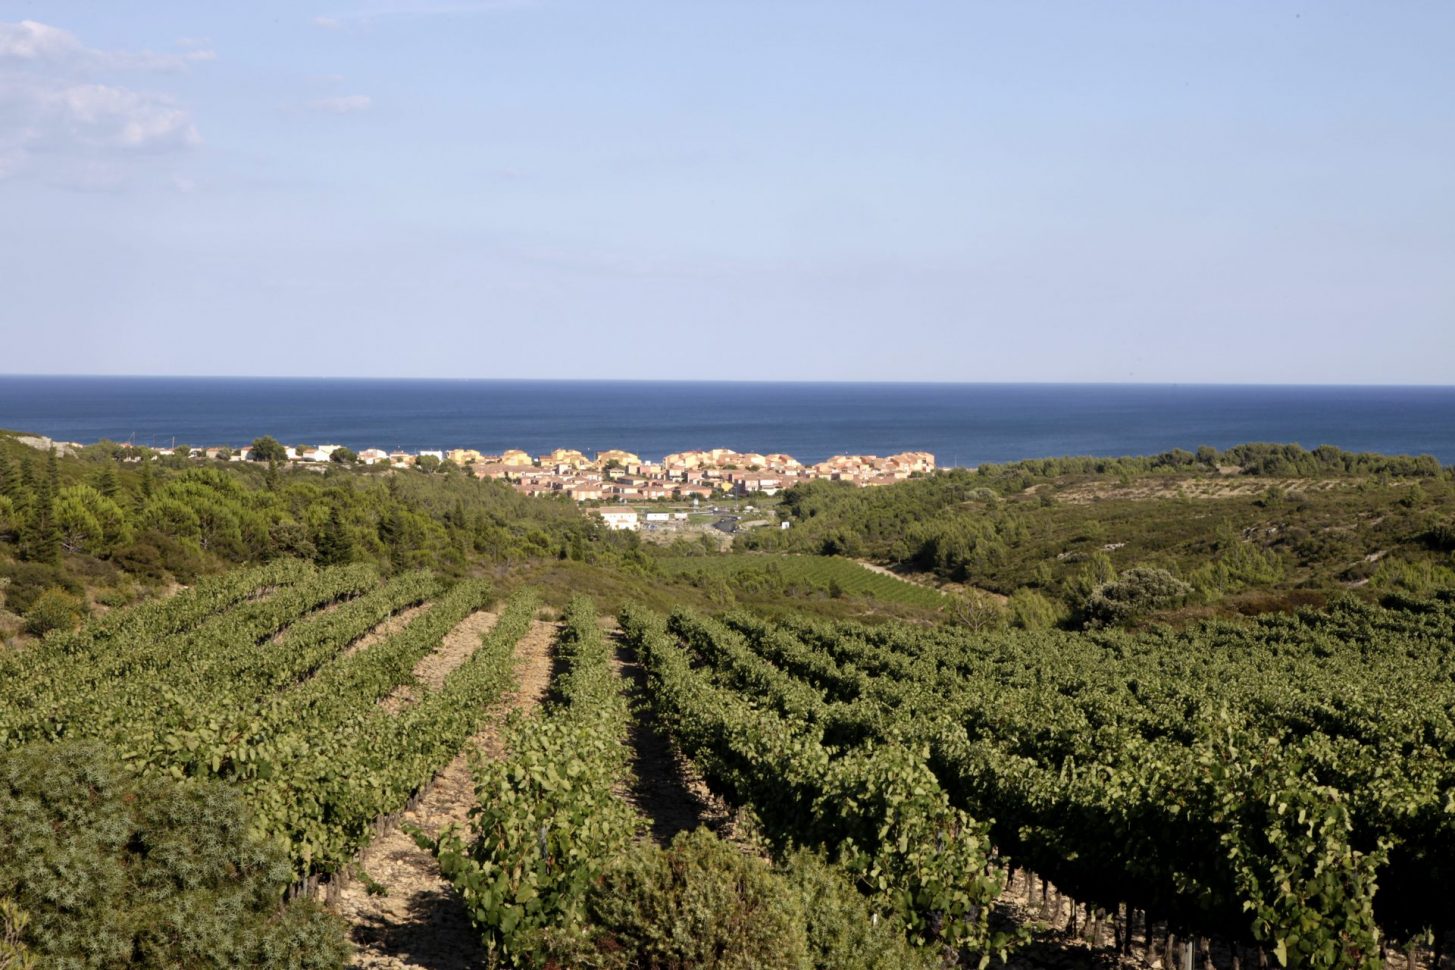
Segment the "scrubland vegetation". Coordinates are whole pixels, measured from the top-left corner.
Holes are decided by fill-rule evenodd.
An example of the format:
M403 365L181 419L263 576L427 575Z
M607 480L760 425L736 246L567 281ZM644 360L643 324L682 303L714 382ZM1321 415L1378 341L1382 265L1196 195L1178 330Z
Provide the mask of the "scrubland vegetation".
M1341 590L1425 595L1455 584L1451 531L1455 523L1455 478L1431 459L1349 454L1329 447L1306 451L1293 446L1249 445L1218 453L1210 449L1134 459L1057 459L945 472L887 489L859 490L819 481L787 492L782 505L794 528L747 533L739 542L746 549L869 558L940 583L963 584L1035 605L1036 618L1008 611L983 621L1104 626L1158 613L1163 619L1292 608L1322 603Z

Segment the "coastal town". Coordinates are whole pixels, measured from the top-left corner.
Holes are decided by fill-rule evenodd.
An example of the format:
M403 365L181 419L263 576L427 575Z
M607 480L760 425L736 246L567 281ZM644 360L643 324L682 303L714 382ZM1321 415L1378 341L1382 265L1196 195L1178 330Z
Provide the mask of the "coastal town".
M526 496L564 496L581 503L667 500L688 501L724 496L773 495L810 479L840 481L863 487L885 485L935 471L936 457L927 451L908 451L884 457L873 455L836 455L815 464L805 464L784 453L739 452L729 448L677 452L652 462L628 451L609 449L590 456L579 450L559 448L537 457L517 448L490 455L470 448L409 452L368 448L355 452L340 445L282 446L286 462L321 468L340 462L397 468L436 467L447 462L478 478L504 481ZM187 451L194 457L241 461L252 457L248 448L214 447ZM154 449L160 455L175 454L175 448Z
M786 454L742 453L729 449L673 453L654 463L628 451L607 450L590 457L577 450L560 449L535 458L517 450L489 456L470 452L450 453L446 456L478 477L505 480L527 495L563 494L579 502L707 499L717 495L772 495L801 482L817 479L845 481L862 487L887 484L935 470L935 456L925 452L906 452L883 458L871 455L839 455L809 466Z

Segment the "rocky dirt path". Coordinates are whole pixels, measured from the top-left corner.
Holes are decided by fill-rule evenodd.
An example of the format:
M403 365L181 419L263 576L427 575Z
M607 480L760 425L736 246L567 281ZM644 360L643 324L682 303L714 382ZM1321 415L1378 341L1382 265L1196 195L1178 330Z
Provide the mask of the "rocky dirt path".
M363 879L355 879L343 887L333 907L351 924L351 938L359 948L351 966L360 970L464 970L485 966L480 942L457 895L440 874L434 859L397 826L376 837L359 861L364 872L387 889L385 895L369 896ZM467 752L477 749L494 758L501 754L500 728L509 711L531 711L541 703L552 674L551 645L557 625L537 620L515 648L519 687L508 695L487 724L437 778L421 799L400 820L433 835L452 824L464 828L475 797Z
M928 582L909 577L880 564L864 559L851 560L869 571L912 585L920 586L934 590L938 592L944 592L936 586Z

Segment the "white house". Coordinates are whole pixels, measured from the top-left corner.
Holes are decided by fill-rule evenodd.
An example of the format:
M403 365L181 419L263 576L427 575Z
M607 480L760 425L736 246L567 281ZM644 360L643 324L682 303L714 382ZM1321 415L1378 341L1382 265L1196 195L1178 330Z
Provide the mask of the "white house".
M639 518L636 509L621 507L604 507L596 510L602 519L607 528L619 531L636 531L639 527Z
M656 522L666 522L670 520L669 512L647 512L645 518L648 523Z
M372 464L388 462L390 458L389 453L377 448L366 448L358 453L359 460L365 464Z

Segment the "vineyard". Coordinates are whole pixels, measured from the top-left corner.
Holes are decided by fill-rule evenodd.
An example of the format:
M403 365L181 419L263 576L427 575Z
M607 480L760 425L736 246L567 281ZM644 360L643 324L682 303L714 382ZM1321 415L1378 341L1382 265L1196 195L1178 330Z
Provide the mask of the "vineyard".
M1109 927L1118 950L1171 962L1177 940L1189 965L1194 947L1235 964L1257 959L1292 966L1379 967L1390 953L1426 946L1438 964L1454 919L1455 823L1455 657L1455 605L1448 599L1381 608L1348 601L1327 611L1149 635L1048 633L983 636L908 627L761 621L743 613L718 622L680 611L668 617L628 614L624 625L650 666L655 696L682 747L731 799L754 807L774 845L820 844L841 860L882 908L902 918L914 941L994 953L1008 944L987 916L1015 866L1024 884L1069 900L1073 922Z
M929 610L942 610L945 606L945 597L934 589L872 571L850 560L835 557L770 554L732 556L664 558L658 563L664 574L705 589L718 581L735 592L865 598L883 603L904 605Z
M536 604L528 594L506 601L491 628L436 685L412 690L416 665L437 650L458 625L495 602L488 584L467 580L449 585L418 571L382 580L370 566L320 568L287 561L227 575L161 601L114 613L73 634L53 636L23 654L6 654L0 744L9 749L33 741L88 741L101 744L142 775L220 781L242 793L260 836L286 851L298 888L309 888L345 867L369 841L381 819L401 809L457 752L512 680L511 650L534 616ZM370 633L404 610L412 613L409 622L371 639Z
M251 833L282 865L276 896L333 898L378 837L469 752L474 807L443 824L402 826L463 907L470 947L493 965L878 967L968 965L1018 959L1037 934L1083 937L1107 956L1147 965L1337 967L1440 966L1455 913L1455 598L1336 602L1327 609L1145 631L998 631L733 611L718 616L627 607L614 620L579 595L548 625L531 590L500 597L483 581L282 561L224 575L0 656L0 746L10 791L45 782L44 745L90 745L148 784L230 793ZM688 773L732 815L731 827L653 839L656 807L638 797L641 770ZM543 696L499 723L503 698L517 686L517 645L534 630ZM122 783L68 753L69 784L112 793ZM643 731L657 731L679 760L669 766L640 760ZM37 925L81 952L89 946L48 910ZM284 947L272 922L253 950ZM867 583L902 583L843 562ZM0 911L7 934L31 917ZM314 927L302 909L285 925ZM289 958L281 966L337 966Z

